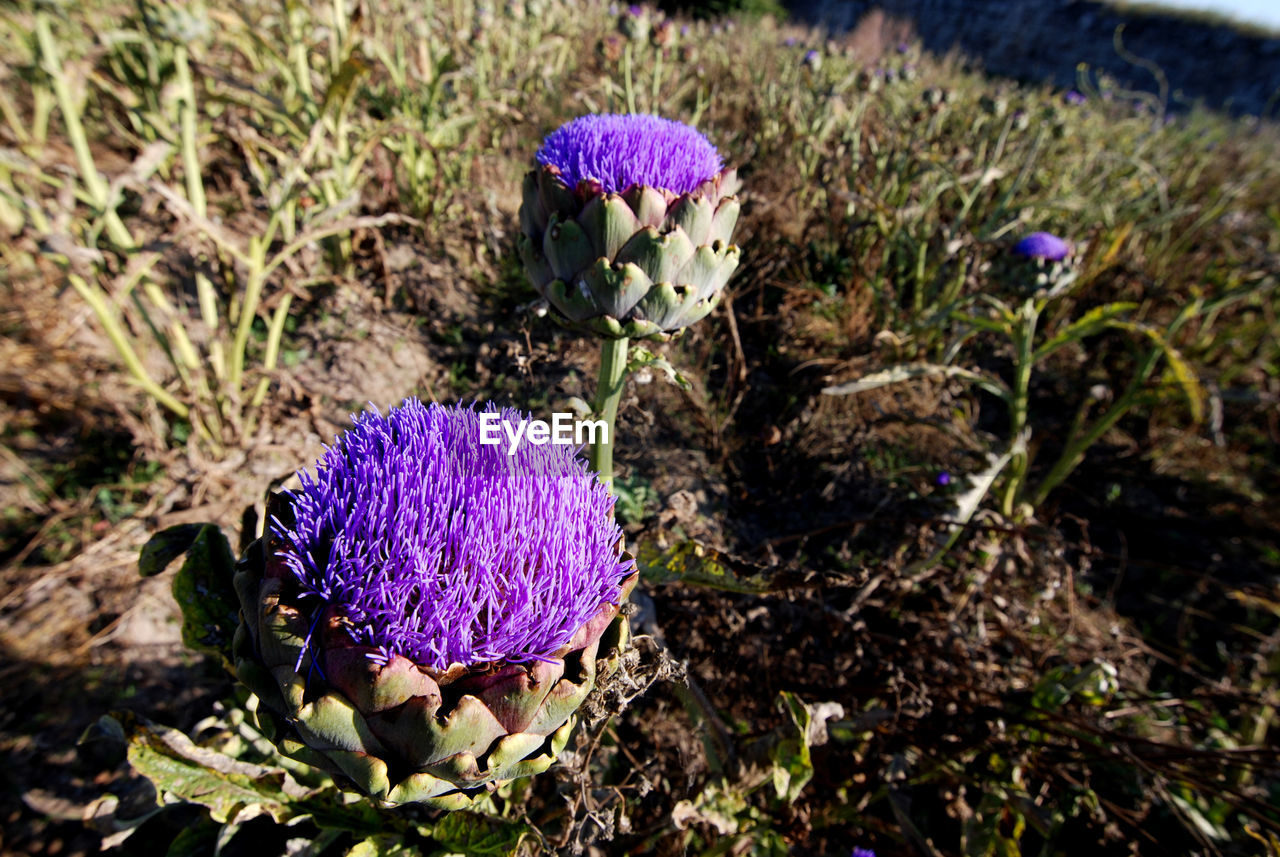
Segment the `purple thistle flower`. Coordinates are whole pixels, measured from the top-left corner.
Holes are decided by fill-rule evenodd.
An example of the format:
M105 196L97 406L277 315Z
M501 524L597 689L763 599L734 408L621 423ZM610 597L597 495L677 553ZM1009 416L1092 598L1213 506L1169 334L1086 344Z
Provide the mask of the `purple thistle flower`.
M644 14L645 11L643 6L638 4L632 4L628 6L628 14L633 17L639 17Z
M819 68L821 64L821 55L817 50L809 49L804 55L802 59L803 65L810 68L815 69Z
M1035 259L1042 259L1050 261L1060 261L1068 256L1071 251L1070 245L1062 239L1050 233L1044 232L1035 232L1021 239L1012 249L1015 254Z
M875 852L872 850L855 847L851 853L851 857L876 857Z
M679 194L691 192L722 170L724 162L712 144L694 128L679 122L645 114L591 114L571 121L548 135L536 156L538 163L559 169L561 180L572 189L584 180L595 180L607 192L620 193L635 185L667 190Z
M1067 104L1074 105L1081 105L1087 102L1086 96L1073 89L1064 94L1064 100Z
M407 399L401 407L353 416L353 426L322 456L313 475L301 472L302 490L292 493L293 523L272 519L271 530L281 546L276 555L299 583L302 599L315 598L347 619L355 642L375 648L385 659L399 654L434 670L493 661L525 662L545 659L567 643L604 601L615 601L630 566L616 551L621 532L610 515L613 499L570 446L521 444L509 457L504 430L500 445L481 444L481 412L472 407L446 407ZM519 424L522 413L489 405L483 411L499 413L499 423Z

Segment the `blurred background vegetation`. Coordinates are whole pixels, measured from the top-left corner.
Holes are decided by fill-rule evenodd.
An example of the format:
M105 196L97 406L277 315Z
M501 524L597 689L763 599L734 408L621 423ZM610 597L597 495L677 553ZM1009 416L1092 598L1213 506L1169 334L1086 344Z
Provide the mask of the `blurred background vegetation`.
M595 349L540 316L514 250L520 182L543 135L580 113L636 109L695 123L744 178L743 263L716 315L660 350L690 384L634 383L620 414L618 513L648 570L633 621L688 665L689 687L657 684L558 769L494 796L488 850L846 855L855 843L881 854L1280 854L1280 767L1274 751L1280 662L1280 540L1278 534L1280 175L1275 124L1180 106L1087 73L1074 92L983 76L961 58L930 55L890 21L838 36L785 21L770 3L705 3L697 16L561 0L383 2L94 3L15 2L0 8L0 497L0 750L4 755L1 849L15 853L90 853L104 842L128 853L230 853L309 837L337 854L352 843L245 818L219 841L213 816L196 805L154 814L155 793L118 756L75 741L102 712L126 707L225 749L238 729L227 676L182 649L167 578L139 581L136 552L151 531L204 519L250 534L263 493L315 458L356 410L413 395L445 401L491 398L541 412L591 394ZM1019 237L1042 229L1074 245L1071 265L1055 269L1010 254ZM439 848L479 849L470 831L445 830Z

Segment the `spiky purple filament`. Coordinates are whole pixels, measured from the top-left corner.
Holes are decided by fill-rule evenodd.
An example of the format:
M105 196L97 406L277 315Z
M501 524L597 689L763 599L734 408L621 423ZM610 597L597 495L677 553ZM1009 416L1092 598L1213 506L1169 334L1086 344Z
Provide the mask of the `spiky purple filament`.
M646 114L591 114L574 119L548 135L536 156L537 162L558 168L563 181L573 189L581 180L592 179L600 183L604 191L620 193L637 184L666 190L679 194L690 192L722 170L723 162L714 146L697 130L680 122Z
M614 549L622 533L609 514L614 499L569 446L523 444L509 457L506 444L481 445L479 412L473 408L429 405L410 399L385 415L371 411L353 418L354 425L318 462L315 476L301 472L302 490L293 493L294 527L272 521L272 531L284 546L277 552L298 580L304 595L339 609L351 620L356 641L437 669L502 660L519 662L546 658L566 643L605 601L617 601L620 582L631 570ZM516 424L525 417L512 409L501 409L501 422Z

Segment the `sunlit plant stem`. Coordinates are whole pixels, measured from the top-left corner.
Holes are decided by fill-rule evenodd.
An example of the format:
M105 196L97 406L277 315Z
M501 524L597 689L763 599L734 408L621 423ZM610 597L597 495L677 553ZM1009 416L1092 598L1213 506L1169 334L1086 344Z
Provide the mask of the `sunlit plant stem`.
M628 346L629 341L626 337L604 340L601 352L601 364L594 408L594 416L605 421L607 429L590 451L590 467L599 474L599 479L611 487L613 475L612 445L614 441L616 417L626 377Z
M207 203L198 151L197 102L186 45L178 44L174 46L174 60L179 98L179 116L182 159L186 182L188 200L197 216L204 219L207 215ZM201 317L208 330L210 342L210 362L217 378L222 379L226 373L225 359L218 335L219 319L216 293L207 275L202 271L196 271L195 281Z
M49 76L62 115L67 136L74 152L81 178L92 202L101 215L111 241L123 250L135 248L135 240L113 207L109 186L97 169L72 91L71 85L53 36L48 14L37 7L34 22L34 28L41 57L42 68Z
M1019 311L1016 325L1011 326L1016 351L1014 380L1009 404L1010 414L1010 439L1015 442L1025 431L1027 423L1030 381L1034 360L1034 340L1041 307L1035 299L1028 299ZM1012 516L1016 501L1026 477L1029 461L1028 454L1025 448L1013 455L1010 465L1011 469L1002 500L1002 513L1006 516Z

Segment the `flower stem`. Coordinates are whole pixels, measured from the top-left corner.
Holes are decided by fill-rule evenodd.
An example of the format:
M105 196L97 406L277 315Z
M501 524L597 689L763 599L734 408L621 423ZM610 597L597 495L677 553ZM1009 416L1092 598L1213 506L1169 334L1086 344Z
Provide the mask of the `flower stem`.
M1021 309L1018 321L1022 328L1015 333L1015 373L1010 412L1010 443L1014 444L1024 431L1027 423L1030 381L1034 360L1034 340L1040 309L1033 300L1028 300ZM1002 498L1002 514L1007 517L1012 516L1023 491L1029 464L1028 452L1024 451L1014 454L1009 477Z
M48 15L38 4L34 22L41 67L49 75L58 105L62 113L66 135L71 144L83 183L94 206L102 216L111 241L121 249L130 250L136 247L135 241L116 210L110 187L97 169L81 118L81 106L76 103L69 73L63 65L53 34Z
M611 487L613 475L612 452L617 412L626 376L629 339L623 338L604 340L601 353L601 364L594 407L594 417L605 421L605 431L600 434L590 453L590 468L597 472L601 481Z

